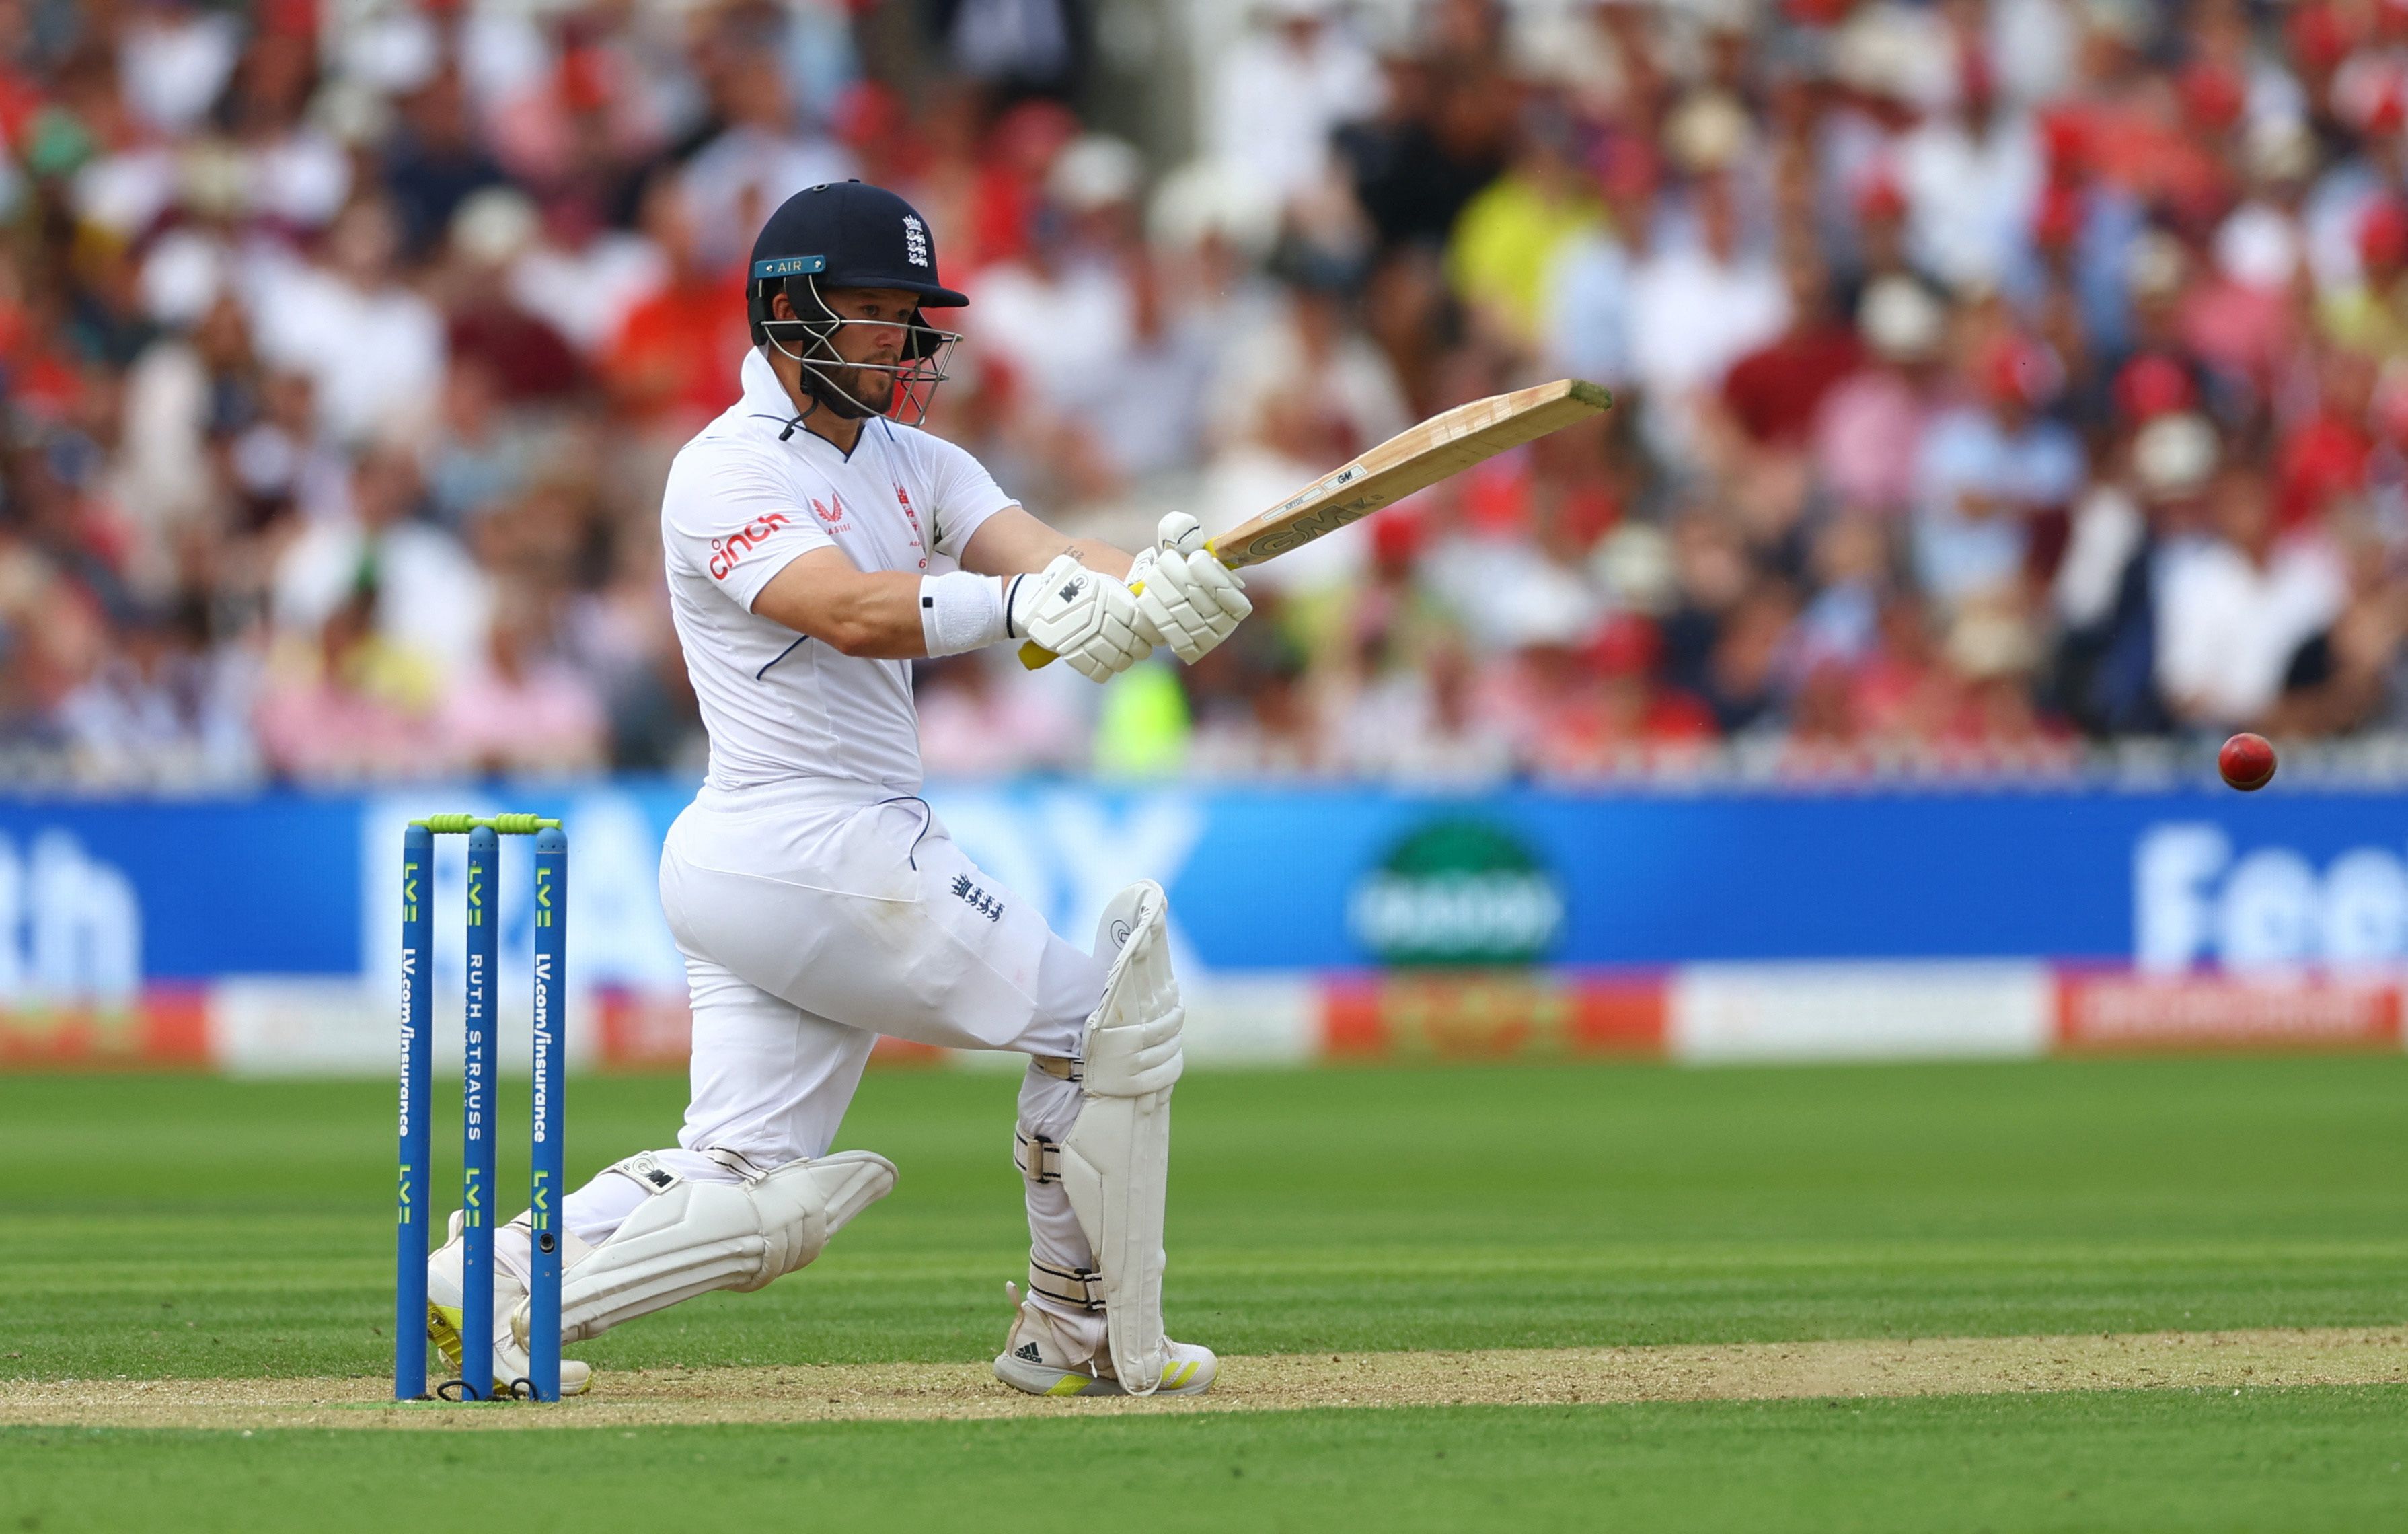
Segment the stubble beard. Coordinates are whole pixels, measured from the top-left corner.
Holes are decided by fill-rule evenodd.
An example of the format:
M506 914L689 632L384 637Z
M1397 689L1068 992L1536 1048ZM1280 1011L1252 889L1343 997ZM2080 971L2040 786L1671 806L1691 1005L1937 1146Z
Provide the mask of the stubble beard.
M839 386L874 414L883 416L893 409L897 385L896 374L880 369L854 365L845 368L839 380Z

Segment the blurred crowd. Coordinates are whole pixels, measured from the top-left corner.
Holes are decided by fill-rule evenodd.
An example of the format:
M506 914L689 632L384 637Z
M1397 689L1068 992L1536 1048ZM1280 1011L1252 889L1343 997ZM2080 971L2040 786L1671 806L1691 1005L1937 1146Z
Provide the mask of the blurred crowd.
M921 667L919 694L930 772L1568 780L1705 770L1740 753L1784 773L2057 771L2101 742L2258 728L2298 738L2408 728L2408 9L2393 0L1384 0L1161 6L1157 24L1195 46L1189 155L1150 157L1093 122L1097 20L1088 0L610 0L598 4L0 0L0 777L181 788L472 773L695 770L703 746L662 593L656 495L675 447L733 398L744 337L740 260L766 211L803 185L853 175L900 190L928 219L968 337L929 418L1042 517L1135 547L1172 508L1227 526L1418 419L1475 397L1565 375L1608 384L1617 408L1248 575L1261 612L1199 667L1147 666L1105 690L991 652Z

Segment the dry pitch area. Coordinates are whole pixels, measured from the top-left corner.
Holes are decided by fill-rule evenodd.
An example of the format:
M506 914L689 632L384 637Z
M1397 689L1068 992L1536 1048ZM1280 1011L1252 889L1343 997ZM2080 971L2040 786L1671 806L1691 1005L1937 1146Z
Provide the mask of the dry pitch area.
M1213 1393L1186 1399L1058 1401L1021 1396L995 1382L982 1364L910 1364L644 1369L598 1375L595 1393L549 1409L516 1404L480 1409L390 1403L380 1378L0 1382L0 1425L237 1429L268 1427L486 1428L985 1419L1104 1412L1253 1412L1340 1407L1493 1406L1983 1395L2112 1389L2193 1390L2408 1383L2408 1327L1879 1340L1856 1340L1728 1345L1230 1357Z

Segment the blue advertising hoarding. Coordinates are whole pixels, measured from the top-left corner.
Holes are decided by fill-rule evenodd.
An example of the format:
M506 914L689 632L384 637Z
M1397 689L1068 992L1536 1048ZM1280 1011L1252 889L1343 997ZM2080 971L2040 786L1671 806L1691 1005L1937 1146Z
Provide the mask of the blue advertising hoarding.
M1212 971L1343 969L1455 942L1468 953L1571 965L1664 966L1705 961L2028 958L2138 964L2152 968L2383 966L2408 958L2408 793L2028 791L1571 794L1522 789L1459 799L1345 788L1100 789L1040 784L931 787L929 797L955 837L998 879L1076 937L1114 889L1140 876L1165 882L1185 953ZM402 822L432 809L511 807L566 815L575 842L574 929L588 978L669 986L680 974L652 883L661 837L687 799L683 788L638 781L523 794L483 790L179 801L0 799L0 998L245 974L360 975L380 965L393 935L390 883Z

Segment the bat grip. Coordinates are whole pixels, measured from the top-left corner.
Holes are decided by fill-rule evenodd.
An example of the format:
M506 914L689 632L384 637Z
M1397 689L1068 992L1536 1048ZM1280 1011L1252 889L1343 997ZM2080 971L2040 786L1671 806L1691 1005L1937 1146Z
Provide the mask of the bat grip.
M1025 668L1032 671L1041 669L1059 658L1057 654L1032 640L1023 642L1018 652L1019 658ZM1129 587L1132 595L1140 594L1145 588L1141 580Z

